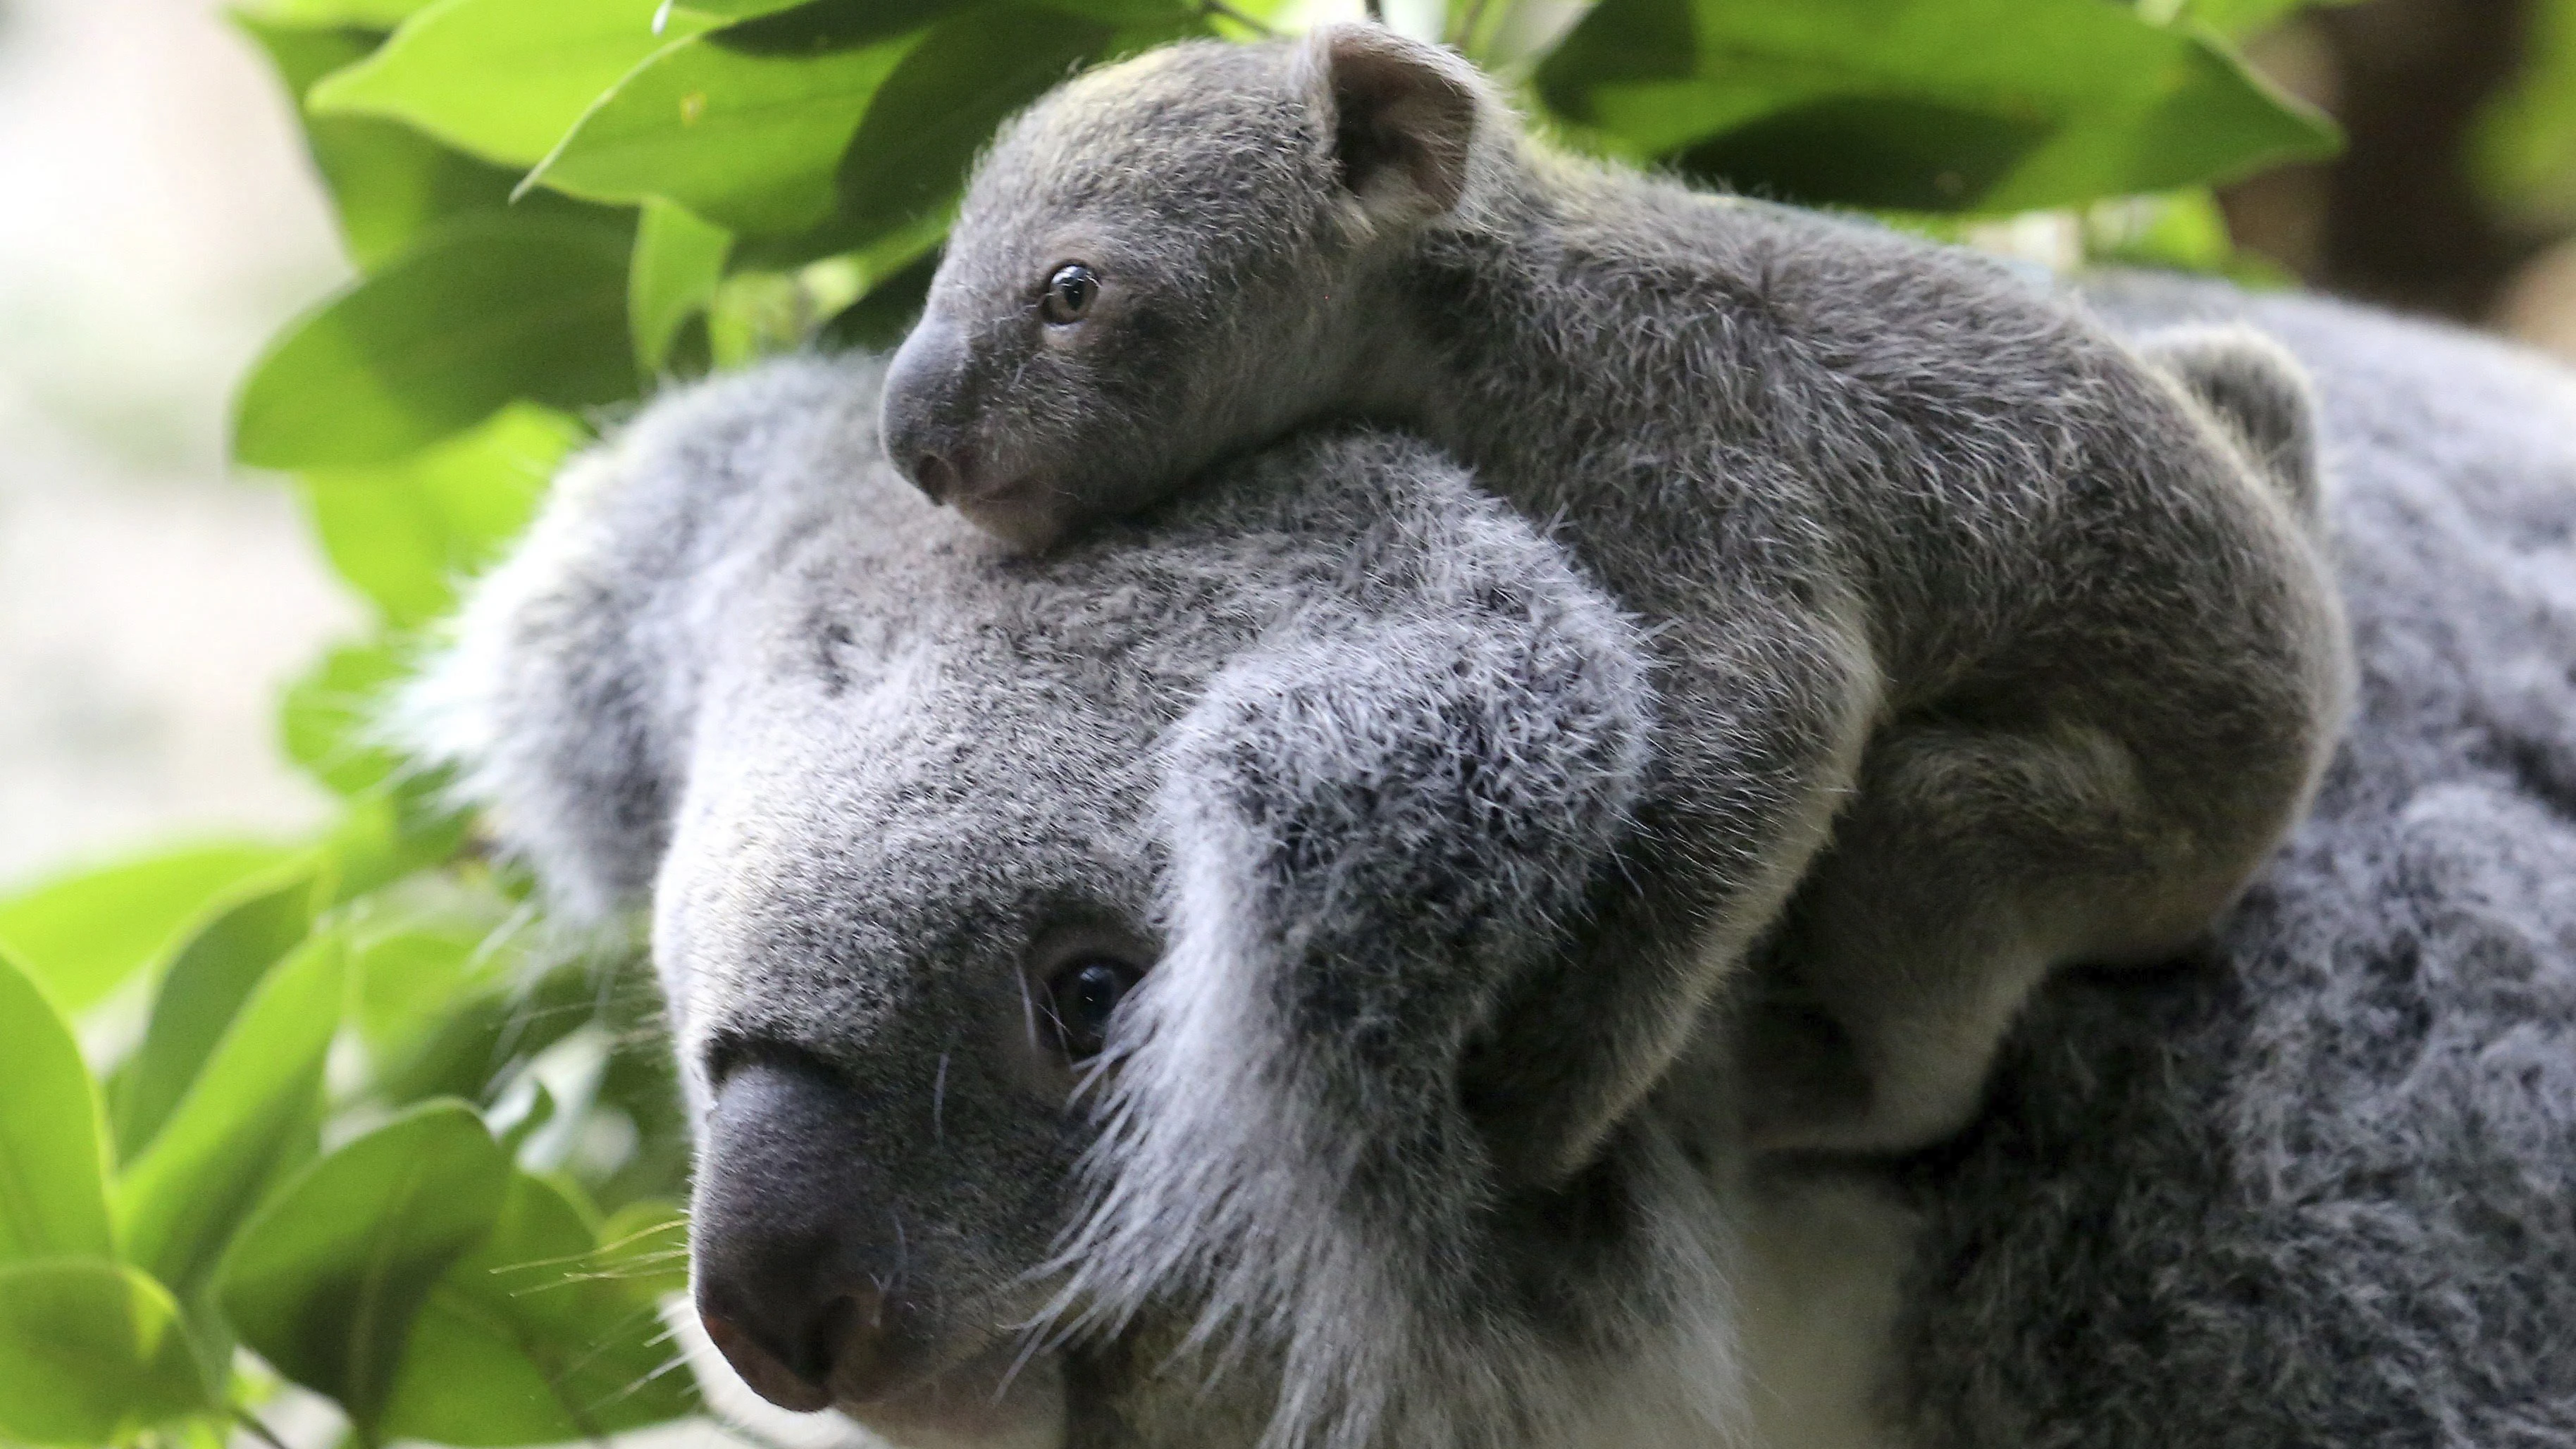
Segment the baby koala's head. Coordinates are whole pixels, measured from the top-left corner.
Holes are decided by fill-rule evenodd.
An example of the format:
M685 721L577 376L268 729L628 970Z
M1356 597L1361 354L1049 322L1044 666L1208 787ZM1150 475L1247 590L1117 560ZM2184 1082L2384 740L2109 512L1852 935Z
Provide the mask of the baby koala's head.
M1370 26L1337 25L1299 39L1244 47L1204 41L1171 47L1080 77L1042 99L1004 130L973 179L919 324L896 356L884 396L883 430L892 463L926 492L1008 541L1040 549L1079 523L1150 504L1211 461L1342 405L1348 377L1375 363L1366 287L1371 261L1461 203L1478 137L1509 128L1489 86L1459 57Z

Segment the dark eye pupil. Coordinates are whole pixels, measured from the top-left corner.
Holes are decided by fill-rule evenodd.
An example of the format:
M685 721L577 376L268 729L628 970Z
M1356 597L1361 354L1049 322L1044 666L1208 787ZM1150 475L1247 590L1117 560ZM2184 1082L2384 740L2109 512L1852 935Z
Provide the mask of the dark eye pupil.
M1051 277L1043 311L1050 321L1062 323L1074 320L1085 311L1096 293L1098 285L1096 277L1088 268L1079 264L1070 264L1058 269Z
M1077 963L1057 977L1052 989L1054 1015L1066 1053L1078 1059L1095 1055L1102 1049L1114 1011L1138 979L1136 971L1124 963L1102 957Z

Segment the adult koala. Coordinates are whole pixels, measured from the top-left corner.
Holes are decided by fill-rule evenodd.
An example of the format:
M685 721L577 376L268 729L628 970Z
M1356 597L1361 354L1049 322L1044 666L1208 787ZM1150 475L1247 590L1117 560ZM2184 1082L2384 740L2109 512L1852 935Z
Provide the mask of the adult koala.
M656 955L700 1129L697 1302L734 1364L780 1404L840 1407L904 1445L1958 1446L2576 1445L2576 424L2576 381L2484 342L2307 302L2154 285L2096 294L2123 326L2241 317L2284 341L2314 373L2362 678L2358 719L2309 821L2207 950L2162 972L2065 976L2042 990L1965 1134L1903 1161L1760 1158L1740 1150L1731 1020L1722 1013L1567 1191L1502 1191L1488 1168L1511 1127L1475 1096L1478 1048L1499 1021L1585 1030L1567 971L1605 943L1596 904L1623 886L1635 779L1661 743L1643 668L1656 646L1540 537L1418 444L1372 434L1308 437L1240 465L1161 513L1040 560L1010 558L876 464L869 363L790 363L671 399L566 477L527 546L478 593L415 718L563 900L594 911L652 902ZM1208 1207L1174 1233L1220 1233L1222 1273L1182 1272L1208 1244L1085 1239L1085 1209L1145 1176ZM1122 1153L1137 1112L1185 1114L1224 1163L1267 1144L1274 1175L1212 1178L1202 1162ZM1145 1308L1086 1315L1101 1282Z

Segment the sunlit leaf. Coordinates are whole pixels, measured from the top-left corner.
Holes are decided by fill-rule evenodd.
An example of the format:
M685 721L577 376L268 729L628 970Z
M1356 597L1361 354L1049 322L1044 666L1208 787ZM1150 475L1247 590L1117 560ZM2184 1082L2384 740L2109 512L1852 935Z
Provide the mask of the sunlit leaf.
M113 1106L120 1158L130 1159L160 1131L214 1053L216 1046L271 968L308 936L317 903L315 871L310 864L294 866L256 882L208 921L176 956L157 993L144 1040L119 1080Z
M378 467L309 469L298 477L325 550L338 573L376 605L389 626L413 628L447 614L455 605L457 585L493 561L532 516L550 478L567 453L589 436L578 420L565 414L523 402L505 407L483 424L412 457ZM336 783L343 794L355 786Z
M321 116L300 109L310 153L330 195L345 243L361 268L374 269L397 255L438 223L465 212L497 210L507 204L518 175L442 146L399 122L355 115ZM369 55L379 39L377 32L272 22L256 14L235 17L271 58L290 96L300 97L318 78Z
M631 203L662 196L715 225L737 232L789 235L818 226L832 214L835 172L876 91L915 39L910 35L816 54L755 51L726 44L722 34L678 41L641 68L589 113L538 173L546 184L592 200Z
M388 30L425 6L432 0L255 0L244 12L261 21L303 27L356 27Z
M1002 121L1060 82L1081 63L1108 50L1116 32L1108 25L1022 4L979 8L943 22L905 56L870 106L864 122L840 163L837 181L842 215L834 235L848 245L862 245L953 206L974 157Z
M99 1259L74 1258L0 1266L0 1437L35 1444L104 1444L180 1416L212 1408L214 1402L174 1300L164 1287L130 1267Z
M308 1144L325 1053L342 1015L344 951L327 933L312 939L271 970L224 1036L162 1130L120 1178L113 1193L129 1257L183 1294L193 1291L276 1176Z
M554 1185L522 1173L489 1240L448 1272L429 1297L383 1422L386 1433L462 1446L506 1446L598 1436L685 1416L698 1408L694 1382L665 1337L650 1289L616 1270L622 1260L605 1256L578 1208Z
M404 1363L415 1320L434 1284L492 1230L513 1174L507 1157L470 1107L454 1102L423 1105L311 1164L283 1187L244 1229L224 1259L217 1284L225 1314L245 1341L285 1375L336 1400L371 1437Z
M105 1193L106 1136L97 1092L66 1021L32 979L0 951L0 1265L51 1257L112 1257L115 1251Z
M125 862L63 875L0 904L0 942L67 1012L76 1013L98 1002L147 965L165 960L214 902L244 881L280 866L298 852L286 847L245 842L228 842L179 847Z
M630 232L554 219L473 215L457 222L298 322L273 345L247 381L237 406L235 448L241 462L275 468L366 466L393 462L479 424L516 398L572 410L628 398L636 388L624 315Z
M322 79L309 93L308 104L316 115L363 113L395 118L462 150L492 161L524 166L543 158L592 104L653 51L716 23L690 12L671 11L658 33L653 26L660 0L440 0L410 17L371 57Z
M470 818L448 806L441 777L404 773L351 798L340 821L325 838L322 847L337 868L340 901L354 899L419 870L451 860L463 845L470 829Z
M1782 200L1933 211L2011 211L2224 180L2272 162L2329 152L2335 133L2319 115L2269 89L2199 30L2158 27L2128 8L2095 0L1816 0L1792 7L1739 0L1604 0L1539 69L1540 90L1551 108L1612 148Z
M687 1217L675 1204L657 1200L642 1200L631 1203L610 1216L600 1229L600 1247L593 1257L596 1270L619 1279L634 1293L657 1297L687 1292L689 1287Z
M2576 221L2576 0L2540 0L2531 7L2523 64L2511 83L2486 104L2472 137L2471 170L2487 194L2511 214L2537 226L2562 229Z
M644 201L630 273L628 315L639 369L648 373L663 370L684 325L708 306L721 280L732 242L731 233L698 218L676 203L652 196Z

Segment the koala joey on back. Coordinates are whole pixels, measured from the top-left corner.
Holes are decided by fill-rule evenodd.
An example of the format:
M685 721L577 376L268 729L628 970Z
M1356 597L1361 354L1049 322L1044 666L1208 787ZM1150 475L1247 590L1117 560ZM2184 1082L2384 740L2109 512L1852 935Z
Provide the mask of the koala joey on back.
M1778 1148L1891 1151L1939 1139L1969 1117L2000 1034L2053 965L2149 961L2183 946L2230 904L2308 801L2346 708L2348 647L2325 566L2309 405L2294 364L2250 333L2198 328L2125 347L2071 303L1987 261L1862 225L1585 164L1537 145L1472 66L1376 27L1333 25L1297 41L1178 45L1072 80L1006 128L974 177L920 321L891 366L882 419L890 460L925 491L1004 539L1035 549L1169 494L1205 465L1316 419L1358 417L1419 431L1471 466L1478 483L1554 529L1622 606L1647 621L1667 735L1639 809L1648 851L1626 890L1599 904L1656 940L1697 923L1686 952L1605 961L1559 985L1580 1040L1494 1038L1488 1081L1524 1129L1505 1149L1514 1181L1566 1185L1686 1044L1741 965L1760 962L1743 1101L1757 1140ZM1168 1204L1131 1203L1138 1234Z

